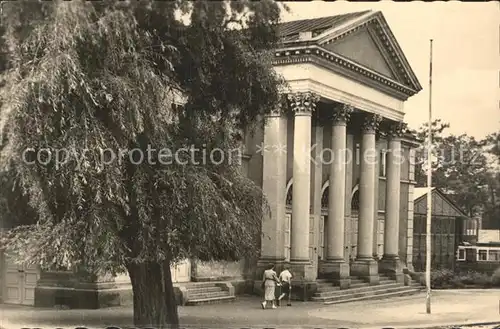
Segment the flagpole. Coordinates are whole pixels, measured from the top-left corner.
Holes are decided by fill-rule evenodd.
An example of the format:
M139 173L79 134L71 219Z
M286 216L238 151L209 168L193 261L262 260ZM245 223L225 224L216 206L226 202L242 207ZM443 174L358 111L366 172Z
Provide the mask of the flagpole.
M432 200L432 150L432 48L433 39L430 39L430 54L429 77L429 110L428 117L427 162L427 209L426 216L427 214L426 227L426 286L427 290L426 299L426 313L431 315L431 242L431 238Z

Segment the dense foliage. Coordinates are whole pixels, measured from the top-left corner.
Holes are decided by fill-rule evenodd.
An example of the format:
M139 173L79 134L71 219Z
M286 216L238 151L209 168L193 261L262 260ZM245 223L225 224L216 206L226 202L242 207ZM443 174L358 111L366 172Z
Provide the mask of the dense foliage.
M276 26L282 6L272 1L207 2L161 1L57 1L53 2L23 1L3 4L4 39L9 69L3 72L2 105L0 114L3 139L1 154L2 174L11 189L5 191L3 207L11 209L8 216L19 219L18 209L32 209L32 225L22 225L11 231L4 241L7 248L18 255L18 260L40 263L46 267L83 265L89 272L112 271L125 267L131 272L134 295L139 295L140 279L157 281L148 287L162 291L161 280L171 273L153 275L162 265L188 256L204 260L223 259L233 260L255 253L262 215L262 191L240 171L240 140L244 129L254 126L260 117L277 104L282 81L272 69L269 51L277 46ZM135 312L152 313L142 318L135 316L136 323L164 322L158 308L137 307L145 301L135 300ZM174 156L182 148L195 148L203 151L184 151ZM135 271L141 263L148 267Z
M438 119L432 123L432 128L434 151L432 186L443 189L469 217L482 216L483 220L487 227L494 228L500 228L500 158L498 133L494 133L481 140L465 134L459 135L445 134L445 131L450 125ZM417 152L417 156L415 176L418 186L426 186L426 148L424 144ZM428 134L428 125L424 124L419 130L417 136L423 142Z

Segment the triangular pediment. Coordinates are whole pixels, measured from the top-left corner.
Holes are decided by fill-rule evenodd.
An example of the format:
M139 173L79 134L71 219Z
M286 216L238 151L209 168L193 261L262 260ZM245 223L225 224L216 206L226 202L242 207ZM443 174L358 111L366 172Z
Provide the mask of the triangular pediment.
M318 45L359 65L371 70L400 84L409 87L417 92L422 89L417 78L381 12L371 12L341 25L323 31L314 38Z
M369 31L368 28L364 28L343 38L338 39L334 42L323 45L324 48L372 70L380 74L399 82L400 80L395 73L395 69L391 67L390 61L384 51L377 43L376 37L374 38Z
M325 65L329 68L395 96L405 100L423 89L381 12L364 11L353 13L295 21L285 22L279 25L279 34L284 46L275 53L276 59L275 64L280 65L292 62L296 62L311 56L320 61L321 65Z

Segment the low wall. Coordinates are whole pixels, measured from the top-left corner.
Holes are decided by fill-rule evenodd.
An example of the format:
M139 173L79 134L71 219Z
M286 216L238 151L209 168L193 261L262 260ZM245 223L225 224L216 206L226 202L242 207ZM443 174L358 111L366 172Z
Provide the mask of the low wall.
M201 282L202 281L219 281L235 279L241 279L244 277L245 269L245 261L232 262L222 261L207 262L197 261L193 263L192 276L193 281Z

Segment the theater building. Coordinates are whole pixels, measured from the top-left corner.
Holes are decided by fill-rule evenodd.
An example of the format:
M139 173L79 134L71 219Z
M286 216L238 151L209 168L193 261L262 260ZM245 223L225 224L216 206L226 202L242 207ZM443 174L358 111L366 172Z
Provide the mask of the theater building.
M191 260L175 266L173 275L183 303L198 299L223 298L230 299L241 290L255 285L258 291L263 268L273 262L279 270L284 263L291 266L298 299L311 299L321 282L349 290L352 281L361 280L370 285L378 285L382 274L402 284L404 268L412 269L413 231L414 150L416 146L414 137L406 128L404 122L404 102L422 89L416 77L381 12L365 11L355 13L282 23L279 30L284 44L274 52L275 69L288 81L288 89L283 91L283 102L264 119L261 128L246 137L242 169L262 188L269 202L270 214L263 217L260 259L242 261L238 263L202 263ZM101 307L104 294L116 296L112 304L123 303L130 291L128 276L76 280L72 273L41 272L36 269L23 269L25 274L4 264L3 269L3 302L49 306L85 293L98 303L84 307ZM210 281L227 294L200 294L191 281ZM69 280L73 283L64 287L63 280Z

